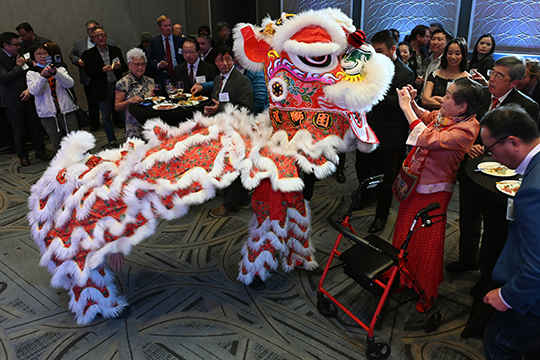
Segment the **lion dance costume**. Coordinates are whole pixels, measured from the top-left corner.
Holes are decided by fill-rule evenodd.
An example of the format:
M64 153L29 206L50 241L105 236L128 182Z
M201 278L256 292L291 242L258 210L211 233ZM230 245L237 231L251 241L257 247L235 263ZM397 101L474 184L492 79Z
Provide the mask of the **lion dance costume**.
M117 316L127 304L126 299L116 291L112 272L104 261L112 253L129 254L132 247L154 233L159 218L175 219L187 213L190 205L200 204L214 197L217 189L226 188L239 176L245 188L254 190L252 197L253 218L249 225L249 237L243 247L238 279L245 284L250 284L256 274L265 280L270 269L278 269L280 260L284 271L291 271L298 266L310 270L317 267L310 239L310 208L302 195L303 182L299 176L300 170L322 178L334 172L338 153L356 148L366 152L374 149L379 142L365 120L365 112L382 99L393 76L393 65L384 55L376 54L370 46L363 44L363 33L355 30L351 20L339 10L326 9L294 15L284 13L278 21L265 19L261 27L239 23L235 28L235 55L247 69L265 72L270 100L270 109L255 118L245 110L229 106L211 119L195 112L194 119L172 128L157 118L146 122L143 131L146 142L130 138L118 149L106 150L93 155L88 152L96 144L93 135L83 131L72 133L63 140L61 149L41 178L31 189L29 220L33 236L42 254L40 265L46 266L52 275L51 286L68 289L71 300L69 306L79 324L89 323L98 313L107 318Z

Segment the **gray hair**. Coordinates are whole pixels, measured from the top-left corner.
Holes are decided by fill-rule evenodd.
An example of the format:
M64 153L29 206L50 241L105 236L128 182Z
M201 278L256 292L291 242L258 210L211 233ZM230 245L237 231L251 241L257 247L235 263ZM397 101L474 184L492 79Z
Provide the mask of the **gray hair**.
M147 62L147 59L145 54L143 50L139 48L136 47L129 50L126 55L127 61L127 62L131 64L133 59L136 58L140 58L144 59L145 63Z
M526 73L526 67L524 59L522 57L512 56L506 56L502 57L495 61L495 65L503 66L509 69L509 74L511 81L516 80L522 80Z

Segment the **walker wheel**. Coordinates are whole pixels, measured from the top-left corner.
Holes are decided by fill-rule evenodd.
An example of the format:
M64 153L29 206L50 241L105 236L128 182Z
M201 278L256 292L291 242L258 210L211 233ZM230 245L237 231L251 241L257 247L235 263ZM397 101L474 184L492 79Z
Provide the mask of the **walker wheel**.
M319 298L318 296L317 307L318 309L321 314L326 317L335 317L337 314L337 309L334 303L328 299L322 296L320 296Z
M441 313L438 311L433 311L428 317L425 324L425 333L430 333L436 330L440 325L442 318Z
M369 344L366 348L366 355L368 359L387 359L391 353L391 349L389 344L385 342L379 342L375 343L372 343L371 347Z

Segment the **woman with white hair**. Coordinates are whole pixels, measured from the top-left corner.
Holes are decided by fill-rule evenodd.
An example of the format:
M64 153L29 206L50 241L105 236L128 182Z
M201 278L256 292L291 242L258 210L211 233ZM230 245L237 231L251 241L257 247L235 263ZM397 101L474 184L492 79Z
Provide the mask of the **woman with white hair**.
M138 120L129 113L128 106L134 103L139 103L146 97L152 96L155 85L154 80L144 75L147 61L144 51L139 48L133 48L126 53L129 73L116 83L115 104L116 111L125 111L126 119L126 138L135 137L142 138L142 127Z

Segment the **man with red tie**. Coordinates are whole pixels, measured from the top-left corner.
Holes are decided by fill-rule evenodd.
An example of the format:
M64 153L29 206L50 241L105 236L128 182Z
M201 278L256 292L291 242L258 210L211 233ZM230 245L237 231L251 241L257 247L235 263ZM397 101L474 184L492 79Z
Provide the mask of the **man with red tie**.
M148 51L148 66L149 66L156 70L156 83L159 83L164 90L165 87L165 79L173 79L175 66L185 61L182 54L182 47L184 40L180 37L173 34L173 31L171 19L164 15L162 15L157 20L157 24L160 30L161 34L152 39Z
M218 75L217 67L199 59L199 44L195 39L189 38L184 41L182 46L183 54L185 61L174 68L174 81L183 81L186 91L188 94L190 90L195 83L203 83L211 81Z
M463 161L458 170L460 218L459 260L450 264L445 268L450 272L459 273L480 268L481 278L472 291L475 297L468 322L462 334L463 338L474 337L481 338L483 330L489 321L493 312L490 306L482 303L481 299L487 292L495 288L495 284L491 280L492 271L505 243L508 223L505 219L506 211L506 203L497 202L483 196L479 186L465 173L465 165L469 159L484 155L484 146L478 138L476 143ZM518 104L538 123L539 106L527 96L520 92L516 87L524 76L526 69L524 59L514 56L507 56L498 59L490 73L489 83L478 73L474 72L472 78L483 84L488 84L484 88L484 95L477 111L477 119L481 120L487 112L504 105L512 104ZM484 227L481 250L479 248L480 238L482 231L482 222L492 224Z

